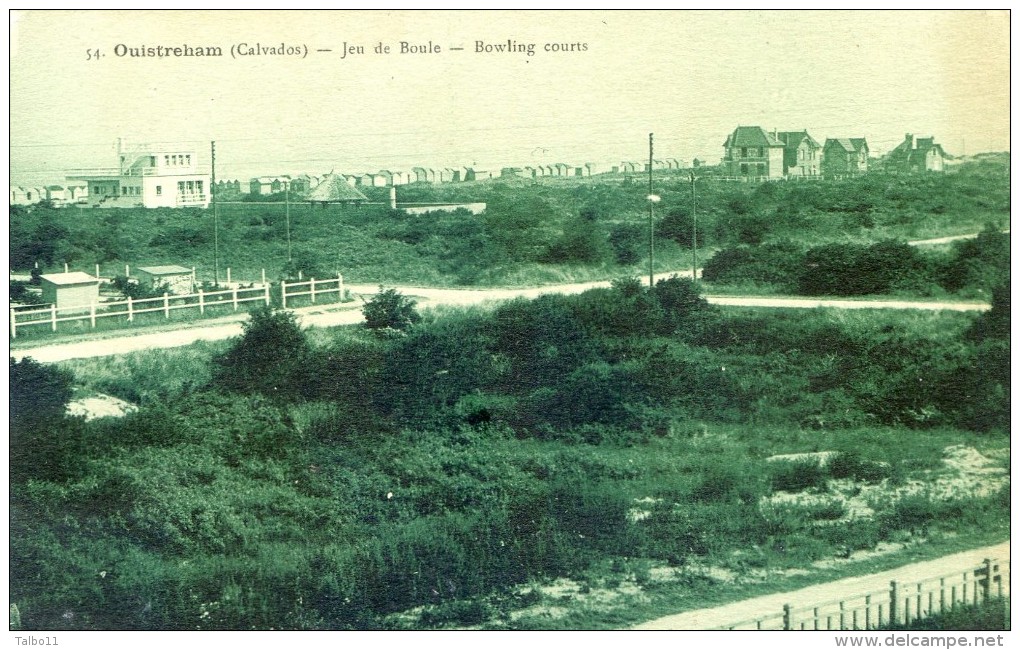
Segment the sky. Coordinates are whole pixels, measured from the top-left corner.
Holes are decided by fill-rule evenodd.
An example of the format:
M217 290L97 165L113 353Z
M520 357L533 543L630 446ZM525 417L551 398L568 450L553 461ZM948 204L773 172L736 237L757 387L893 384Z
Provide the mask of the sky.
M258 174L355 173L414 167L476 166L485 169L545 163L604 163L648 159L648 133L655 133L655 157L718 162L726 135L739 125L808 132L821 143L828 137L867 137L873 155L888 152L908 133L935 137L951 155L1009 150L1009 14L1004 11L512 11L330 11L13 11L10 36L10 164L12 185L61 183L68 168L115 166L117 137L132 143L162 142L192 148L207 165L210 141L216 140L216 178L245 180ZM222 48L222 57L118 57L118 50L182 46ZM308 49L307 56L230 56L238 45ZM535 45L534 54L475 50L506 43ZM400 54L400 41L434 50L439 53ZM345 44L365 51L341 57ZM390 45L390 54L374 54L376 44ZM574 51L545 51L549 43Z

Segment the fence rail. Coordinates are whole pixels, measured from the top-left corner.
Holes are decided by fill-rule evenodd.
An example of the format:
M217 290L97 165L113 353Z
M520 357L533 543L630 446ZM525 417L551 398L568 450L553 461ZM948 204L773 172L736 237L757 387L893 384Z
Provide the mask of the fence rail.
M912 622L941 613L961 604L979 604L1004 595L1004 583L1009 577L1009 560L986 559L981 565L963 572L957 572L910 582L892 581L888 590L877 590L802 607L784 606L782 611L729 623L719 628L729 630L867 630L889 625L908 625Z
M134 321L136 315L162 312L168 320L171 311L185 309L197 309L199 314L203 314L208 306L229 304L235 312L243 303L258 302L270 305L270 284L264 286L244 289L238 288L210 292L199 291L191 294L175 295L165 293L160 297L107 302L94 302L87 305L59 308L55 304L43 309L20 310L10 307L10 337L16 339L18 328L49 325L52 331L57 331L57 324L63 322L86 321L95 329L97 319L126 316L128 322Z
M344 282L342 274L335 278L319 280L311 278L307 281L302 281L289 283L281 281L281 305L285 310L288 298L304 296L309 296L312 303L316 303L316 296L326 294L337 293L340 301L344 296ZM302 291L301 287L307 287L307 290Z

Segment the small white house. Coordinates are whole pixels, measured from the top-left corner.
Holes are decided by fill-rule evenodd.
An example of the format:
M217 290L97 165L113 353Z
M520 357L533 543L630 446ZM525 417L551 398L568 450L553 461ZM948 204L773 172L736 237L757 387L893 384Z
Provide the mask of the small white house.
M55 304L58 310L65 311L78 311L87 310L91 304L98 302L99 296L99 279L82 272L67 272L41 275L42 302L46 303Z

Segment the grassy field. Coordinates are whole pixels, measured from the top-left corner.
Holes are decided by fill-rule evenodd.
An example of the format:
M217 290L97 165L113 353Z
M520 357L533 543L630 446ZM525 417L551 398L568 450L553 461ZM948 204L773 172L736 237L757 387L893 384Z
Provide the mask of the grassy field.
M12 596L25 626L89 629L436 629L605 629L623 627L665 614L874 570L1008 538L1009 509L1008 354L1001 340L973 338L987 315L880 312L715 310L699 302L683 282L670 282L651 291L626 283L588 293L433 313L403 333L378 334L359 326L297 334L284 317L260 316L274 345L251 347L265 335L250 330L243 340L60 363L81 394L110 394L142 406L122 419L34 423L31 444L23 444L23 424L12 422Z

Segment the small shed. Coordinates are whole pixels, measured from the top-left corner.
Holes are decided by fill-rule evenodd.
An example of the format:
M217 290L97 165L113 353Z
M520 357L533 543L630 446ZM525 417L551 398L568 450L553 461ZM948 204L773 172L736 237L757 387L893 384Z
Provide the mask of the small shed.
M181 295L190 294L194 292L194 273L192 269L176 265L165 265L163 266L140 267L136 269L139 282L149 287L155 287L161 285L166 285L170 293Z
M99 279L82 272L68 272L64 273L44 274L40 277L43 303L55 304L58 310L87 310L91 304L98 302L99 298Z

